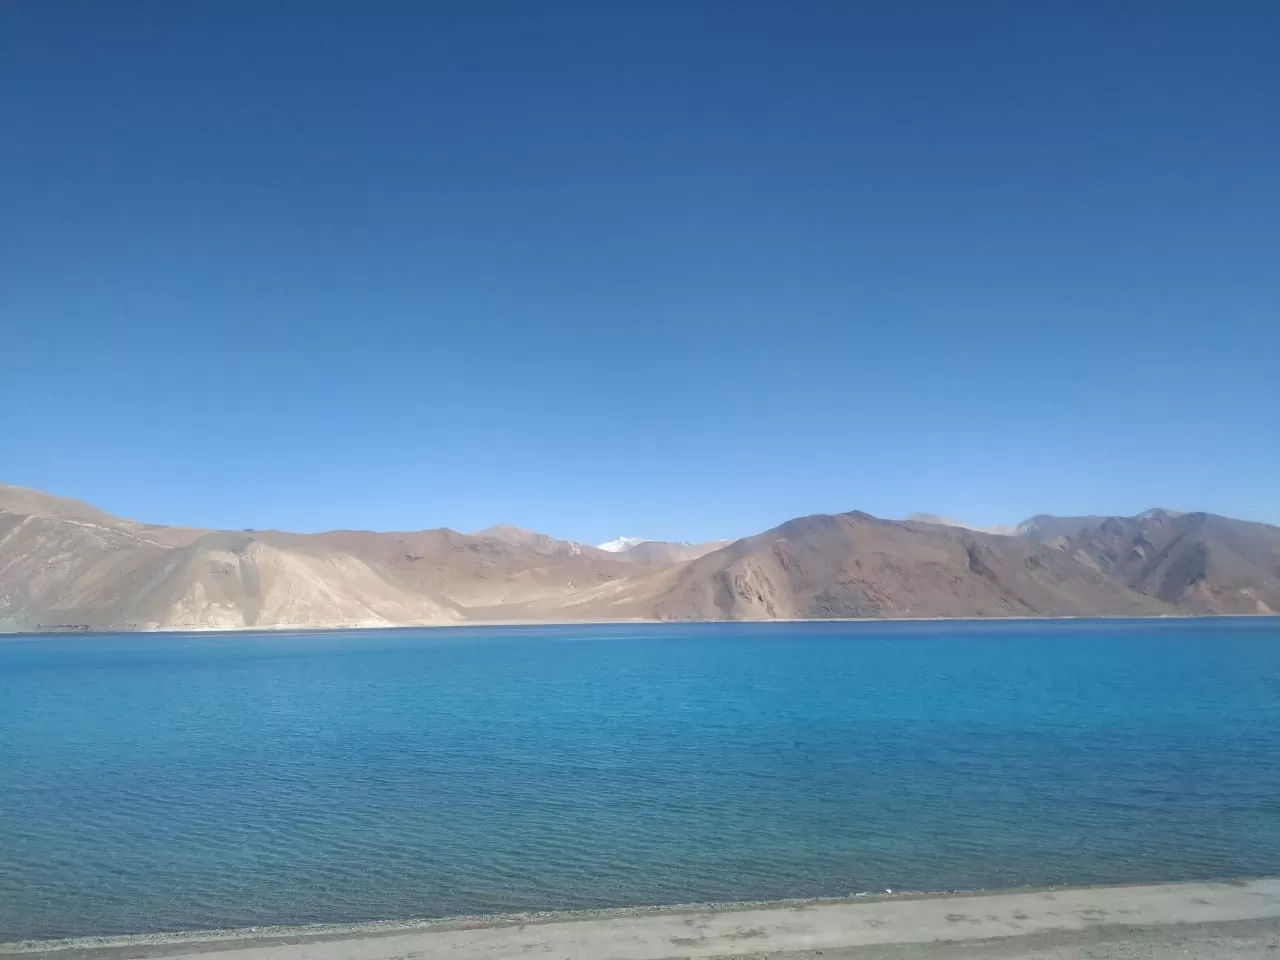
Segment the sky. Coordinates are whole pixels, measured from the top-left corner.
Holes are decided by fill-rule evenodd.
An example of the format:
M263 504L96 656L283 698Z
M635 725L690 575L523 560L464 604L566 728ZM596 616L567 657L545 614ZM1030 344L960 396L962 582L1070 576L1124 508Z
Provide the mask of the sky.
M0 20L0 481L39 488L147 522L233 528L477 529L501 521L591 543L624 534L691 541L751 534L797 515L858 509L889 518L924 510L983 526L1038 514L1133 513L1158 505L1280 523L1280 6L1272 2L754 2L750 0L335 2L324 0L7 0Z

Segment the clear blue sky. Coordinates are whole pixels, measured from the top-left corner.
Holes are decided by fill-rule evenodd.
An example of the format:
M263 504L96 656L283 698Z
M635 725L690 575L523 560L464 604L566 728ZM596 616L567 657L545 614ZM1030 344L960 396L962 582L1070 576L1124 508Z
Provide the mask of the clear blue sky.
M473 528L504 521L590 542L624 534L693 540L751 533L801 513L860 509L889 517L923 509L983 524L1039 513L1134 512L1156 504L1280 522L1280 6L1273 2L607 2L9 1L0 5L0 479L83 499L122 515L158 522L231 527Z

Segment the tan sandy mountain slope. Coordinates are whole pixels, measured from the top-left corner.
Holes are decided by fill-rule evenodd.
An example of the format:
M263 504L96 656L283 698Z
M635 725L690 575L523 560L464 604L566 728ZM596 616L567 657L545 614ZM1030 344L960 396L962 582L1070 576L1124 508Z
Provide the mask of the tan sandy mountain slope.
M152 528L71 507L43 504L32 514L9 511L36 507L30 498L0 497L0 629L222 629L293 626L358 626L445 622L458 618L457 611L425 594L405 588L354 556L316 544L285 550L244 533L187 531L176 528Z
M306 537L360 557L412 589L431 591L463 607L493 606L576 593L627 575L629 568L607 553L583 546L578 552L547 552L535 546L521 545L488 535L469 535L446 529L399 533L375 533L363 531L338 531Z
M21 630L61 627L81 629L208 629L298 626L354 626L445 623L467 618L466 607L499 605L571 594L635 571L633 566L594 548L563 552L509 543L491 535L470 536L446 529L399 533L344 531L305 535L273 531L203 531L145 525L118 519L80 503L16 488L0 486L0 629Z

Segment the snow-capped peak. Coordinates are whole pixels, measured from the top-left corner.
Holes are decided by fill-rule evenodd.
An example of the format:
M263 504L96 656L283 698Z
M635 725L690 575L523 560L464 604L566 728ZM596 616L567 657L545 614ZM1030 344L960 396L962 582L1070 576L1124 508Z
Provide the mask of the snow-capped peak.
M646 538L632 537L626 537L624 536L598 545L598 549L613 553L618 553L625 552L642 543L648 542Z

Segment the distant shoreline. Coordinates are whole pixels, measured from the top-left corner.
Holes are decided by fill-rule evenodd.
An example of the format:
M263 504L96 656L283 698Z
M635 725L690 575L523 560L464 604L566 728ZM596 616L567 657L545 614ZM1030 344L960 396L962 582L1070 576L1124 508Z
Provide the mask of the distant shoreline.
M447 955L463 960L552 951L554 956L649 960L676 957L709 957L819 950L849 951L910 944L922 960L953 956L959 942L1035 939L1036 945L1147 941L1168 935L1181 945L1195 930L1207 937L1273 937L1280 929L1280 876L1249 879L1143 884L1038 887L988 891L857 895L845 898L691 904L324 925L268 926L238 929L0 943L0 956L117 960L126 957L172 957L233 958L251 948L254 960L336 960L354 955L369 960L416 955Z
M178 627L174 628L58 626L33 630L0 630L0 639L22 637L84 636L130 634L147 635L176 635L266 633L286 634L348 632L354 633L420 630L514 627L666 626L803 624L982 623L1023 622L1178 621L1255 621L1280 620L1280 614L1176 614L1142 615L1106 614L1083 616L1048 616L1026 615L987 617L872 617L850 618L781 618L765 620L664 620L639 618L590 620L472 620L410 624L384 624L286 625L231 627Z

